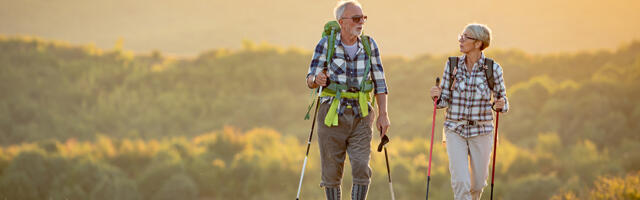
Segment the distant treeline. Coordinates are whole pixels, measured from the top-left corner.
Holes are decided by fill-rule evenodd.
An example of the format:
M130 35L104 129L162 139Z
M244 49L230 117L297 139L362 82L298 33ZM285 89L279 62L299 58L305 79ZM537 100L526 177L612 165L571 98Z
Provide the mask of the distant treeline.
M0 148L0 199L38 200L43 199L116 199L123 200L152 199L290 199L295 196L304 152L306 145L292 136L284 136L271 129L254 129L244 132L228 127L221 130L205 134L189 139L182 137L173 137L159 140L115 139L102 135L91 141L82 141L71 139L64 141L50 140L34 143L26 143ZM497 163L495 196L499 199L537 200L542 199L638 199L640 195L640 172L637 165L640 142L628 143L614 150L598 150L593 142L587 140L571 146L562 145L556 133L539 134L532 149L521 148L504 139L500 141L499 159ZM388 146L395 191L398 199L424 199L427 167L427 143L421 138L408 139L393 139ZM431 188L430 198L435 199L452 199L446 154L442 146L436 146L434 153ZM371 165L374 172L369 197L373 200L389 199L384 156L373 150ZM320 180L319 153L314 145L303 186L302 197L306 199L323 199L323 192L318 186ZM343 189L349 192L351 183L350 173L346 173ZM351 171L348 164L344 172Z

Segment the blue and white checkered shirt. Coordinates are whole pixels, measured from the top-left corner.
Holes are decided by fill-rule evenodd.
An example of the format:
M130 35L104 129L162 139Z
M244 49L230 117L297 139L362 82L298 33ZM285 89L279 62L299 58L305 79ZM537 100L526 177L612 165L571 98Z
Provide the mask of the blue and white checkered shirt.
M327 67L327 72L330 81L346 85L350 88L359 88L363 78L369 79L373 73L374 94L387 94L388 90L386 84L385 77L378 47L373 38L369 37L369 42L371 49L371 71L374 73L364 72L367 62L369 62L369 58L360 40L362 38L358 37L358 49L355 58L351 58L346 54L341 41L341 35L338 34L334 43L335 51L333 58ZM307 77L321 73L325 66L328 47L328 37L323 37L316 46L313 57L308 72ZM360 108L357 99L348 99L344 98L340 100L340 105L338 109L338 114L342 115L346 107L350 105L353 111L356 116L360 116ZM331 103L334 97L321 97L321 103L327 102Z

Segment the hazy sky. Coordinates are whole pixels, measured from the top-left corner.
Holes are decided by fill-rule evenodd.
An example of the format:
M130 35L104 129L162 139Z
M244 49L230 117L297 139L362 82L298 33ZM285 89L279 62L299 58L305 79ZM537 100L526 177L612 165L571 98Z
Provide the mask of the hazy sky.
M93 43L102 48L112 48L119 38L124 39L124 48L140 53L146 53L154 49L177 55L193 55L206 50L218 48L240 48L243 38L287 47L292 46L311 50L319 39L324 22L333 19L334 0L281 0L277 1L259 0L57 0L0 0L0 34L8 36L19 35L29 35L81 44ZM470 0L448 1L418 0L401 1L377 0L362 0L364 11L369 19L365 26L365 33L374 37L385 54L414 56L418 54L454 52L457 48L456 36L467 23L476 22L487 24L493 29L494 37L492 48L516 48L535 53L547 53L608 48L612 49L634 40L640 40L640 0L543 0L531 1L509 0L488 0L480 1Z

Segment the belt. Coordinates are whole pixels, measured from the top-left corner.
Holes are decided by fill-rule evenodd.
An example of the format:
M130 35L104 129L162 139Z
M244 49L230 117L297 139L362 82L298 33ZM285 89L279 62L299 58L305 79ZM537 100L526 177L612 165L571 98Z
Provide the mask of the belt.
M451 120L459 124L474 126L480 124L485 124L489 123L490 125L491 121L478 121L462 120L456 120L458 121Z

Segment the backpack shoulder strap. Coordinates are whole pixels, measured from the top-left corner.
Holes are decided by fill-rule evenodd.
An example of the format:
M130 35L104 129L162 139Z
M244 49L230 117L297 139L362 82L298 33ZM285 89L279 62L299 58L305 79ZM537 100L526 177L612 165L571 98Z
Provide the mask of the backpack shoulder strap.
M326 63L325 67L329 67L328 66L331 61L335 51L335 41L337 36L340 32L340 26L337 21L333 20L335 21L330 21L325 24L324 29L322 33L322 36L328 38Z
M328 68L329 64L331 61L335 52L335 42L337 35L340 32L336 30L331 30L331 31L330 35L327 36L328 38L326 63L325 68Z
M485 57L485 61L484 63L486 67L484 68L485 70L485 74L489 88L493 91L495 91L495 87L494 89L495 84L494 80L493 71L494 60Z
M372 63L372 59L371 54L372 56L370 41L370 37L366 35L362 34L364 35L361 35L361 41L368 58L368 61L365 61L365 73L371 73L371 80L374 80L374 75L372 67L371 68ZM365 74L364 76L361 83L361 91L364 90L367 78ZM371 103L372 106L375 106L376 98L371 98L373 99ZM374 87L373 84L372 87Z
M362 35L361 37L361 41L365 50L366 54L370 57L371 57L371 49L369 41L369 36L366 35Z
M361 34L361 41L365 51L369 59L368 60L370 61L366 62L365 60L366 63L365 72L371 72L372 76L371 78L373 79L373 75L371 67L371 47L369 42L369 36L363 34L362 36ZM365 79L363 79L363 83L365 80ZM366 78L366 76L364 77Z
M449 85L445 88L447 88L450 90L452 89L453 83L455 79L455 70L458 64L458 60L459 58L455 56L451 56L453 57L449 57L449 64L448 69L450 73L449 81Z

